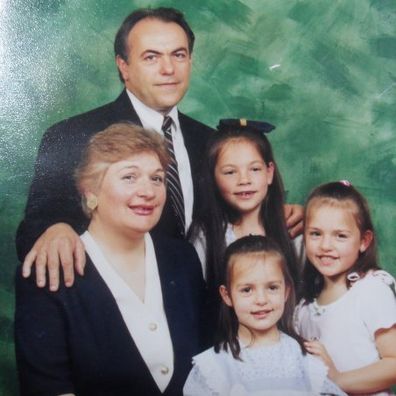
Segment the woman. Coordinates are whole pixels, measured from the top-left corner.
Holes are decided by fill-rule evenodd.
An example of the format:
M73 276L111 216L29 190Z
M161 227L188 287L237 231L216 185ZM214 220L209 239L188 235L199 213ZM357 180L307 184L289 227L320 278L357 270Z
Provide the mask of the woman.
M84 210L90 218L88 230L81 236L87 252L87 264L84 277L78 278L74 287L61 289L57 294L36 287L32 279L24 279L17 271L15 333L17 360L22 394L81 395L179 395L191 366L191 357L200 350L201 305L203 301L204 285L199 261L193 248L187 242L162 238L151 238L149 232L159 220L166 198L165 177L168 156L159 136L134 125L125 123L113 125L91 138L84 159L76 171L76 185L81 194Z

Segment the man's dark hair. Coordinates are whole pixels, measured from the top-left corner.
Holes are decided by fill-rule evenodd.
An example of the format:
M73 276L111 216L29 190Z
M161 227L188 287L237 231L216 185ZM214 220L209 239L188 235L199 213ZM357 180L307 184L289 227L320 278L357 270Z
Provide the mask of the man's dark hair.
M173 8L160 7L158 8L145 8L137 9L125 18L116 35L114 45L115 56L120 56L124 61L128 61L129 50L127 40L128 40L128 36L133 27L140 21L147 18L156 19L164 22L175 23L179 25L183 29L187 36L188 42L188 48L190 55L193 51L195 37L193 32L184 17L183 13ZM124 81L120 73L121 81Z

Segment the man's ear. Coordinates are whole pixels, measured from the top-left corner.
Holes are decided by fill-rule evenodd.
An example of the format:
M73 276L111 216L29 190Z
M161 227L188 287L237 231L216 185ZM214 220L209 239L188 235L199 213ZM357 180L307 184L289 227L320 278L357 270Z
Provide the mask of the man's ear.
M361 238L361 242L359 250L360 252L361 253L365 252L372 242L374 237L373 232L370 230L366 230L363 234Z
M224 303L230 307L232 307L233 306L231 298L225 285L221 285L219 288L219 291L222 299Z
M128 68L128 64L127 61L126 61L119 56L121 55L117 55L115 59L116 61L117 66L121 74L124 81L127 81L129 78Z

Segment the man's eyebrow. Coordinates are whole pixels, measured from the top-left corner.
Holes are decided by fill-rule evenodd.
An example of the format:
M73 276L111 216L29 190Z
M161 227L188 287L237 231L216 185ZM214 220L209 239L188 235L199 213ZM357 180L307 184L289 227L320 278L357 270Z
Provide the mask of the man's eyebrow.
M188 48L183 46L184 47L180 47L172 51L172 53L181 51L185 51L188 52Z
M158 50L150 49L145 49L147 50L143 51L141 55L150 54L160 55L164 53L163 52ZM175 49L171 51L172 54L175 53L182 51L189 53L188 48L183 46Z
M155 50L151 49L146 49L148 50L143 51L141 55L150 54L155 54L159 55L163 53L160 51Z

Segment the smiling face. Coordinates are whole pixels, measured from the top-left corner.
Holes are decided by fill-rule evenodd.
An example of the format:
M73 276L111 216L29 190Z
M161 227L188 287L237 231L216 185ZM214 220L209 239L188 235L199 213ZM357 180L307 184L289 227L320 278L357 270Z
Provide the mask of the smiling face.
M152 18L145 18L138 22L129 33L127 42L129 50L128 61L124 60L118 56L116 61L127 88L140 100L149 107L161 113L165 114L181 100L188 89L191 67L191 54L189 53L187 36L183 29L177 24L172 22L165 22Z
M157 155L152 152L140 152L124 160L116 162L109 166L104 176L98 192L96 192L97 202L97 207L92 214L92 224L114 235L124 235L128 237L140 237L153 228L159 220L166 199L165 180L165 173ZM87 193L88 198L94 193Z
M304 234L305 242L306 254L309 260L320 273L324 276L325 282L328 280L345 282L347 273L357 261L359 254L365 251L370 244L372 239L372 233L368 230L362 235L358 227L354 213L356 209L352 201L339 205L323 204L315 201L309 204L307 211Z
M242 214L250 214L255 212L259 213L263 201L267 195L269 185L272 183L274 171L274 164L271 162L267 165L254 144L244 139L231 139L224 144L218 156L215 168L215 178L218 189L224 200L232 207Z
M283 274L279 255L275 253L269 253L264 256L260 254L242 254L231 257L231 278L229 290L223 284L220 288L220 293L225 304L233 308L238 319L239 325L239 337L245 342L250 342L251 334L254 336L254 343L260 344L277 341L279 334L277 324L282 317L289 290L285 283L285 279Z

